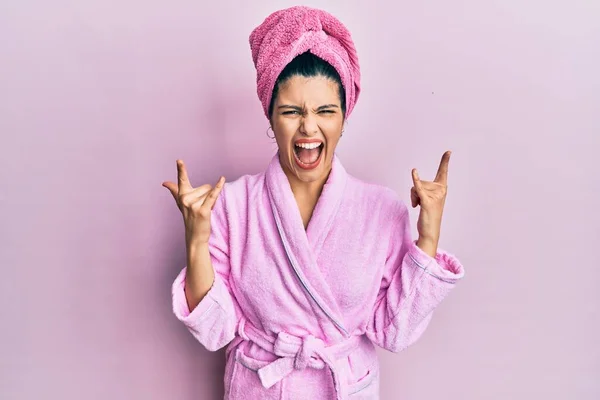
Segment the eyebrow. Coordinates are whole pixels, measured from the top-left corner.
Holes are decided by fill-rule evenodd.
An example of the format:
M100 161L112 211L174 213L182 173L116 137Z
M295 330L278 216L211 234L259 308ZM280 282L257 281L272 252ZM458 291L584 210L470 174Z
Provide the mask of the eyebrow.
M339 106L335 104L328 104L320 106L319 106L316 111L320 111L324 109L331 108L339 108ZM297 110L302 110L302 107L291 105L282 105L278 107L278 109L285 108L289 108Z

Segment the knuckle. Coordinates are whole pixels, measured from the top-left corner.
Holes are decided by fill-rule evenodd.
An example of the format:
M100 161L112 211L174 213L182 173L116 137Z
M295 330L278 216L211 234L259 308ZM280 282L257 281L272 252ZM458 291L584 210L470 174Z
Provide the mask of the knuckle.
M194 213L199 215L202 207L202 201L197 201L193 203L192 203L190 207L194 212Z
M181 195L180 198L180 202L183 206L188 207L190 206L191 198L190 196L186 194L187 195Z

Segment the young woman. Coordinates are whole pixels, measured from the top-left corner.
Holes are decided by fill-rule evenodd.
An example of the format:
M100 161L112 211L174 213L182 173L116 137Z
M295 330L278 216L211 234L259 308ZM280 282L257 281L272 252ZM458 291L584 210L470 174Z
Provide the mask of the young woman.
M377 399L379 395L378 363L375 345L397 353L417 340L429 323L434 309L463 275L463 267L455 257L437 248L446 193L449 151L443 155L436 178L431 182L421 180L413 169L412 207L420 206L417 240L411 238L407 205L390 189L358 180L347 173L335 153L346 119L350 115L360 92L358 59L351 37L344 25L327 12L306 7L294 7L273 13L251 33L250 42L257 73L258 94L279 149L264 172L225 184L223 176L215 186L191 187L183 162L178 160L178 183L164 182L183 214L186 232L187 264L172 286L174 313L207 349L216 350L228 345L225 381L225 399Z

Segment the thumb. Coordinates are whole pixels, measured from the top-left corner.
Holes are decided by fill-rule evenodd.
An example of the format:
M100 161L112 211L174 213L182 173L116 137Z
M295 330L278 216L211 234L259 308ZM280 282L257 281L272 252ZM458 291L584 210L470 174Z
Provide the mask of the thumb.
M168 189L175 200L177 200L178 190L178 185L172 182L164 182L163 181L162 186Z

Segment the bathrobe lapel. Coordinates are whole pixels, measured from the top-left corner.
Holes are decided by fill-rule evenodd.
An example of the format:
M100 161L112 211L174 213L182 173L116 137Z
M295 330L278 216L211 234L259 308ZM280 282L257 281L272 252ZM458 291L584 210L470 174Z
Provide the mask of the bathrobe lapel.
M276 153L267 169L265 179L271 207L279 235L292 269L300 283L312 299L344 336L350 336L344 327L339 307L328 283L325 279L316 261L318 256L322 250L324 240L333 226L333 220L341 202L348 175L335 155L332 170L315 207L306 231L303 225L302 218L288 180L279 161L279 157Z

